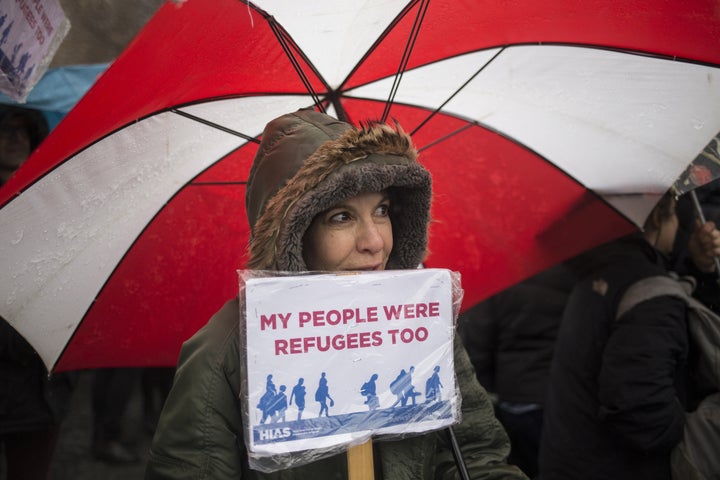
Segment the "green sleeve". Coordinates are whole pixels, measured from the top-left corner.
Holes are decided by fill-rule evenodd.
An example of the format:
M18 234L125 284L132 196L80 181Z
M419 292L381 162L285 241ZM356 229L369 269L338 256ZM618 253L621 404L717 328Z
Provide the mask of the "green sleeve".
M167 399L152 443L145 476L146 480L167 479L242 479L242 427L239 403L240 374L239 369L238 303L235 299L224 306L208 323L182 346L173 386Z

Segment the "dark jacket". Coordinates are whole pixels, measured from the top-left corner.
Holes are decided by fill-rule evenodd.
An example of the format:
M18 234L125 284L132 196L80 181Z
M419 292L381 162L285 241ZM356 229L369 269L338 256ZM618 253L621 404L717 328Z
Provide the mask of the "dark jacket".
M307 271L302 254L302 238L314 216L339 202L365 191L388 191L391 201L390 214L393 230L393 245L387 268L402 269L416 268L425 256L430 199L430 176L416 161L416 153L408 136L389 127L377 125L361 130L317 112L304 110L281 117L268 124L250 173L246 201L252 232L249 267L261 270ZM240 386L242 378L239 339L239 300L232 300L209 321L207 325L183 345L173 387L165 404L152 445L145 479L229 479L252 478L301 479L341 479L347 476L346 454L342 453L274 473L262 473L249 469L243 433L243 402ZM462 346L456 340L455 357L457 378L462 397L462 423L455 429L473 479L525 478L518 469L505 463L510 448L507 436L495 417L487 394L477 382ZM407 480L455 478L458 472L443 432L412 437L397 441L375 442L375 464L382 478Z
M40 431L58 426L68 410L73 389L73 376L69 373L54 374L48 379L47 370L39 356L21 335L16 332L4 319L0 318L0 435L12 433Z
M667 274L662 256L641 238L629 238L617 242L601 261L602 265L575 287L567 305L557 341L546 405L540 456L540 469L543 480L564 479L670 479L670 451L682 438L684 423L685 369L688 353L686 306L682 300L672 297L660 297L639 304L615 321L615 312L622 295L631 283L645 277Z
M23 337L5 320L0 317L0 435L11 433L39 431L57 427L68 410L74 382L74 375L70 373L55 374L49 379L47 370L40 357ZM4 105L0 107L0 129L15 120L25 127L30 143L30 149L34 150L48 134L48 125L41 111L20 107ZM6 167L10 167L2 160L0 164Z
M495 295L462 314L458 321L458 328L480 382L488 391L497 393L499 400L515 403L536 404L544 403L545 390L556 339L565 305L576 279L574 273L564 265L560 264L544 271Z

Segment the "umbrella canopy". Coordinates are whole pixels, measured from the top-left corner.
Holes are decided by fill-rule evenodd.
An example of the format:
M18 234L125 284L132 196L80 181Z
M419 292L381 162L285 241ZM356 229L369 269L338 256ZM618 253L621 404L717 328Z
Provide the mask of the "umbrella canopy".
M720 177L720 133L717 133L693 161L687 166L685 170L675 182L672 186L673 191L678 195L693 191L696 188L706 185Z
M244 267L248 230L244 206L245 182L263 125L280 114L311 105L352 122L375 118L395 119L412 135L433 178L434 198L427 265L461 271L467 306L570 256L635 229L670 185L720 128L720 23L716 1L601 0L511 3L492 1L285 1L189 0L164 5L123 53L0 192L0 251L4 266L0 283L0 313L31 341L50 368L64 369L122 365L174 365L181 342L197 330L237 289L236 269Z

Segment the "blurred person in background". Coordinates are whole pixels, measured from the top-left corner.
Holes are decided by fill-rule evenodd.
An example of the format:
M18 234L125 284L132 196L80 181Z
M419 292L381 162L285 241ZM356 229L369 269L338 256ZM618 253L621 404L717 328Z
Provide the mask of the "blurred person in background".
M640 280L658 276L670 277L671 258L680 224L675 196L667 192L648 216L642 231L602 246L572 261L577 269L586 272L572 291L565 309L553 358L544 414L539 463L541 479L671 479L671 452L683 437L686 415L693 402L688 365L690 350L687 306L683 299L670 295L657 296L639 303L616 319L619 303L630 286ZM711 273L715 268L712 258L720 253L720 234L712 222L695 227L690 236L689 251L692 262L703 272Z
M47 478L58 438L61 422L67 412L74 383L72 375L66 373L54 374L49 378L47 370L39 356L20 334L4 320L0 318L0 447L4 452L5 468L8 480L29 479L38 480ZM4 185L48 134L48 125L42 113L36 110L10 106L0 106L0 186Z
M465 345L479 381L494 397L496 415L505 428L511 441L509 463L519 466L528 477L535 478L538 474L538 457L542 425L544 401L555 344L566 302L577 279L575 272L562 262L498 293L461 314L458 320L458 331Z

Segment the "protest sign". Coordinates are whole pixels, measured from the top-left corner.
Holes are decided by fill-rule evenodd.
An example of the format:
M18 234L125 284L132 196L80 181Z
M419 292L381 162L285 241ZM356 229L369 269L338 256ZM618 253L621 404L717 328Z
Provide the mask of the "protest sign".
M33 87L46 71L59 46L69 30L70 24L61 7L59 0L3 0L0 4L0 91L18 102L24 102Z
M287 276L255 278L252 271L243 271L246 317L241 325L245 373L244 391L247 423L246 442L250 459L301 451L339 449L377 435L420 433L441 428L458 422L460 399L456 386L453 357L454 313L453 302L462 294L458 274L442 269L417 270Z

